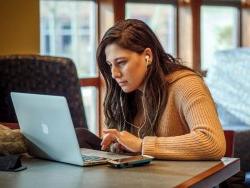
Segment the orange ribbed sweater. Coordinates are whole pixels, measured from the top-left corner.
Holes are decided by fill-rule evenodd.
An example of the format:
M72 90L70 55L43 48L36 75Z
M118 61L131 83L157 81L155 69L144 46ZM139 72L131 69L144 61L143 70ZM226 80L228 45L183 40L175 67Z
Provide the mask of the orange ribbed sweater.
M223 157L226 149L225 137L220 123L212 97L202 78L193 72L186 70L180 70L182 71L177 71L167 76L166 78L170 84L168 91L168 102L161 118L159 127L155 136L147 136L143 138L142 149L142 154L153 156L158 159L181 160L216 160Z

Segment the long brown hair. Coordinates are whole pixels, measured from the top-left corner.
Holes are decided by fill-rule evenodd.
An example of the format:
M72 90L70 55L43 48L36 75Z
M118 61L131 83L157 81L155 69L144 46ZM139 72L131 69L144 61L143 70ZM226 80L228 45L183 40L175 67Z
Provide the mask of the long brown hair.
M97 62L106 84L106 93L104 103L105 123L108 128L115 128L119 130L125 130L130 131L134 129L132 125L127 122L133 122L138 110L136 99L138 99L138 91L134 91L130 93L124 93L118 84L112 77L111 70L106 61L105 49L107 45L114 43L125 49L133 51L140 54L147 48L151 49L153 58L145 80L145 91L142 98L143 105L145 109L146 115L145 123L138 134L141 138L148 135L155 135L157 129L159 124L159 121L167 103L167 90L168 84L165 77L168 74L176 70L184 68L184 66L180 65L180 61L165 52L162 46L153 31L142 21L134 19L126 19L128 20L119 21L105 33L97 49Z

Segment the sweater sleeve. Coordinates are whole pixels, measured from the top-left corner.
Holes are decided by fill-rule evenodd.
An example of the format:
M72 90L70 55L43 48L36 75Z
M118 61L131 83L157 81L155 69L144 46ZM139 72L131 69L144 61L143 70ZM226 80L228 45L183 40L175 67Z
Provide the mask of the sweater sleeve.
M226 148L225 137L219 120L217 114L214 103L212 99L209 91L202 79L197 76L189 76L181 79L176 82L173 89L175 103L181 116L183 117L189 128L190 132L187 134L177 136L165 137L160 137L148 136L143 139L142 148L142 153L144 154L153 156L159 159L180 160L217 160L224 156Z

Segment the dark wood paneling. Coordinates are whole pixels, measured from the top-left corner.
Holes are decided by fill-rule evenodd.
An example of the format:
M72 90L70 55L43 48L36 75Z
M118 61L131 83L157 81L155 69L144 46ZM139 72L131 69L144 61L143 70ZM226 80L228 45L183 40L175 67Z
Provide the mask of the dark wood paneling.
M193 36L192 34L193 42L193 51L192 49L193 57L193 69L197 71L200 71L201 69L201 51L200 46L201 48L200 41L200 12L201 0L193 0L191 1L192 17L192 26Z
M94 78L84 78L80 79L80 86L84 87L91 86L99 87L100 79L101 78L96 78L98 77Z
M113 0L114 10L114 15L115 19L114 17L115 22L119 21L120 20L124 20L125 18L125 4L126 0L118 0L120 1L116 0Z

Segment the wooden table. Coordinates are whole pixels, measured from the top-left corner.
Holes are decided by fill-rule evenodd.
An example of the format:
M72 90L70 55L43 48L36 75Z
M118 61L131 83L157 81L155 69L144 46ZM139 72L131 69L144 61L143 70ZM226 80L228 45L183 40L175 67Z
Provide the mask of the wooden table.
M151 164L146 166L123 169L114 169L106 165L102 165L90 167L80 167L72 165L36 159L24 159L23 164L27 166L26 170L18 172L4 172L0 171L0 187L3 188L70 188L111 188L148 187L152 188L165 187L212 187L220 183L240 171L240 160L236 158L224 158L220 161L162 161L154 160Z

